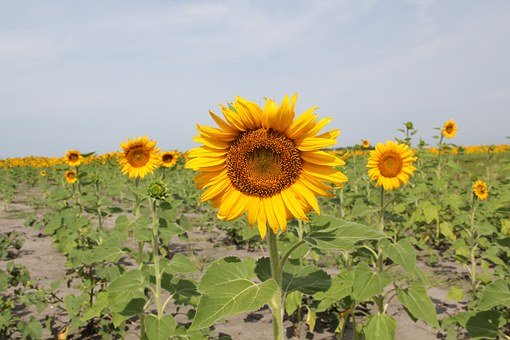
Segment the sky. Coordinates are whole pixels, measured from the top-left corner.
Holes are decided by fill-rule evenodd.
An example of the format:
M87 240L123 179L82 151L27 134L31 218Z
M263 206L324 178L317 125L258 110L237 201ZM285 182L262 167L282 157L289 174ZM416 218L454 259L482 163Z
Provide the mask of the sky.
M177 149L183 151L198 146L191 138L197 134L195 124L215 125L207 111L220 113L219 104L228 104L238 95L263 105L265 96L281 102L284 95L298 92L296 115L315 105L319 117L333 117L329 127L341 129L338 147L356 144L366 138L373 143L395 138L404 122L412 121L418 131L417 137L434 144L435 129L451 118L457 122L459 130L452 142L465 145L510 143L510 75L510 1L439 0L281 1L154 1L70 1L0 0L0 158L34 155L61 156L69 149L101 153L119 150L122 140L144 135L157 141L162 150Z

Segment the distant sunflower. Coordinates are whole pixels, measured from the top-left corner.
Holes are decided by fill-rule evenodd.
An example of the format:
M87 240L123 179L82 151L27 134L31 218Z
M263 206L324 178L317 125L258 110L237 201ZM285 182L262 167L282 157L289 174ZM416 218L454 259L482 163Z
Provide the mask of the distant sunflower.
M129 139L121 144L123 151L120 155L119 162L122 167L122 174L128 174L129 178L134 178L138 177L143 178L149 173L153 173L154 169L160 165L161 159L158 148L156 148L156 142L149 139L145 136L139 138Z
M416 169L412 164L416 159L414 156L414 151L409 148L407 144L400 144L391 141L387 141L386 144L378 143L370 153L367 165L369 178L373 181L377 181L376 186L383 186L384 190L391 190L398 187L402 184L406 184L409 180L409 178Z
M168 151L161 154L161 166L168 168L174 167L177 162L178 158L179 157L177 152L173 151Z
M442 130L442 135L446 138L450 139L452 138L456 135L457 131L457 126L455 122L451 119L444 123Z
M76 171L72 170L67 170L65 173L65 178L67 183L72 184L76 183L78 179L78 177Z
M45 177L47 173L46 172L45 170L41 170L40 172L40 176L43 177Z
M477 180L473 185L473 192L476 197L480 200L483 200L487 199L488 195L488 191L487 184L484 182L480 180Z
M365 139L363 140L362 141L362 146L365 150L366 149L370 148L371 145L369 141Z
M79 166L83 158L83 157L78 150L70 150L66 152L65 159L66 164L70 166Z
M318 134L332 119L326 118L318 121L314 106L294 120L294 111L297 95L291 97L285 96L280 106L271 99L266 98L263 110L258 104L239 97L228 107L221 106L225 120L210 111L211 116L220 128L196 125L199 133L193 140L204 145L190 151L186 167L200 171L195 180L198 187L205 190L201 197L201 201L211 200L213 207L218 208L217 218L228 220L236 219L246 212L248 222L252 228L257 223L261 237L266 237L266 222L275 234L280 230L285 231L287 220L293 217L307 221L306 213L313 209L320 214L316 195L329 196L328 190L332 188L324 182L330 182L339 185L347 181L347 177L333 167L346 164L341 159L320 149L334 145L339 134L338 129Z

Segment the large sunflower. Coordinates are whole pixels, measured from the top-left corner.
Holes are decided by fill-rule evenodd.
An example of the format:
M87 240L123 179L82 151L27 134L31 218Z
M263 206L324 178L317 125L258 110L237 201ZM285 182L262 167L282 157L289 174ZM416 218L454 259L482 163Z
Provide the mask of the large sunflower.
M201 201L211 200L213 206L219 209L217 215L219 219L230 220L238 218L246 212L250 227L257 223L261 237L265 236L267 223L275 234L280 230L285 231L287 219L294 217L307 221L306 213L313 209L320 214L316 195L329 196L328 190L332 188L324 182L330 182L339 185L347 181L347 177L333 167L346 164L340 159L319 149L335 145L339 130L332 130L318 134L332 119L326 118L318 121L314 106L294 120L294 107L298 96L285 96L280 106L271 99L266 99L264 109L257 104L239 97L228 107L221 106L225 120L210 111L210 114L219 127L197 126L199 133L193 140L204 145L190 151L186 167L200 171L195 180L198 187L205 190L201 197Z
M371 152L367 164L369 178L373 181L377 181L376 186L383 186L384 190L391 190L398 187L402 184L406 184L416 168L411 164L417 159L414 156L414 151L409 148L407 144L400 144L388 140L385 144L379 142Z
M66 164L70 166L79 166L83 158L83 157L79 151L77 150L70 150L66 152L65 159Z
M158 147L156 149L156 142L149 139L145 136L139 138L129 139L121 144L123 151L120 155L119 162L122 167L122 174L128 174L129 178L134 178L138 177L143 178L149 173L153 173L155 168L159 167L161 160Z
M446 138L450 139L452 138L456 135L457 131L457 126L455 122L451 119L444 123L442 130L442 135Z
M488 195L488 191L487 184L484 182L480 180L477 180L473 185L473 192L476 197L480 200L483 200L487 199Z
M77 171L71 170L67 170L65 173L65 178L67 183L72 184L76 183L78 180L78 176L76 172Z
M173 151L167 151L161 154L161 166L169 168L173 167L177 163L178 157L179 157L177 152Z

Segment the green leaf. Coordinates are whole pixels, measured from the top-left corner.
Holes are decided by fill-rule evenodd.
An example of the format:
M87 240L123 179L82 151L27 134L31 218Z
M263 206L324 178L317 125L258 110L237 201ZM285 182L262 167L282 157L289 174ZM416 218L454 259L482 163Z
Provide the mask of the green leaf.
M128 318L134 315L142 313L146 298L143 290L145 287L145 280L141 271L137 270L133 270L128 272L127 272L113 281L107 288L108 296L108 308L113 312L121 316ZM117 321L122 321L122 318L119 317Z
M294 291L286 295L285 306L285 310L288 315L290 315L294 313L301 305L302 300L303 296L303 293L298 291Z
M439 207L435 205L428 201L425 201L423 205L423 212L425 219L426 223L430 223L434 220L438 219L439 213Z
M390 316L385 314L377 314L369 317L366 325L363 329L367 340L371 340L394 339L396 330L396 320Z
M412 283L410 287L406 289L397 289L397 296L399 300L403 305L410 316L414 319L418 319L424 321L435 328L439 328L439 325L434 304L428 295L424 286L419 283Z
M313 294L319 291L327 291L331 285L331 277L323 270L311 265L307 266L302 266L297 260L298 264L293 264L293 260L288 260L285 265L282 275L282 289L284 293L288 293L297 290L307 294ZM271 276L270 261L266 256L258 260L255 270L258 278L262 281L268 280Z
M494 307L499 306L505 306L510 308L510 283L506 280L498 280L486 286L482 295L478 308L482 310L488 310Z
M462 300L464 296L464 291L460 288L456 286L452 286L448 293L447 292L446 299L448 301L453 301L458 302Z
M140 270L135 269L127 272L122 275L112 282L110 284L107 289L109 293L116 292L131 291L138 290L144 288L145 284L145 280L143 274Z
M320 301L316 309L316 312L322 312L330 308L333 304L350 295L351 295L354 278L354 272L351 270L344 270L338 275L333 277L332 280L331 287L325 292L319 292L314 295L314 299Z
M90 263L97 262L112 262L116 263L125 253L121 248L117 247L108 247L98 246L94 251L90 257L89 261Z
M377 295L382 293L385 287L392 282L392 278L390 274L386 272L379 273L377 272L373 272L367 263L361 261L356 267L354 271L353 291L352 294L354 298L357 302L361 302L369 299Z
M31 316L29 322L25 324L26 323L20 322L18 326L24 339L42 339L43 326L42 325L35 317Z
M256 276L254 271L256 263L250 259L241 262L238 258L226 258L214 262L205 274L199 284L198 289L202 293L193 322L190 328L191 330L208 327L223 318L245 312L250 312L255 311L267 304L277 291L278 287L276 282L273 278L259 284L254 283L252 279Z
M456 241L456 236L454 232L453 231L453 226L451 223L447 222L442 222L440 225L440 230L443 235L450 240L454 241L455 239Z
M308 243L310 246L321 249L335 249L350 250L354 249L355 244L361 241L376 239L382 239L387 237L385 234L369 226L353 222L338 219L332 216L322 215L322 216L314 218L310 223L311 232L305 236L304 241Z
M165 340L169 339L174 332L176 328L176 322L173 317L169 315L164 315L160 320L154 315L148 315L145 319L145 334L148 340Z
M383 251L392 261L398 264L404 268L409 274L414 274L416 267L416 253L414 248L412 244L406 239L402 239L396 243L392 243L387 240L382 240L380 244Z
M308 310L306 318L306 323L309 327L310 332L313 332L315 327L316 321L316 312L309 308L308 309Z
M198 272L196 265L187 257L183 254L178 253L174 255L170 261L161 261L161 265L167 273L171 274L180 273L193 273Z
M86 310L81 320L84 321L97 317L99 317L104 309L108 307L108 296L107 292L103 291L102 291L97 294L97 295L95 300L90 308Z
M499 321L500 313L496 311L493 310L489 311L483 311L476 314L468 320L466 324L466 328L468 332L470 337L474 339L494 339L498 338Z

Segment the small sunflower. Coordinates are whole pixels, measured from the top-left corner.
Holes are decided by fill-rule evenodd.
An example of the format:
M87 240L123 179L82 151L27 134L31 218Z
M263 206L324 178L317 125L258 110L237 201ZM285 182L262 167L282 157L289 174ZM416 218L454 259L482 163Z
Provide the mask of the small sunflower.
M409 148L407 144L400 144L391 141L387 141L386 144L378 143L370 153L367 165L369 178L373 181L377 181L376 186L383 186L384 190L391 190L398 187L402 184L406 184L409 180L409 178L416 169L412 164L416 159L414 156L414 151Z
M362 141L362 146L365 150L366 149L370 148L371 145L369 141L365 139L363 140Z
M78 177L76 171L72 170L67 170L65 173L65 178L67 183L72 184L76 183L78 179Z
M143 178L149 173L153 173L155 168L159 167L161 160L158 147L156 149L156 142L149 139L145 136L139 138L129 139L121 144L123 151L120 155L119 162L122 167L122 174L128 174L129 178L134 178L138 177Z
M161 166L168 168L170 168L176 165L178 158L179 157L177 152L173 151L168 151L161 154Z
M343 165L344 161L329 153L319 150L335 144L339 131L334 129L319 135L320 131L332 120L328 118L316 121L315 106L304 112L296 120L294 109L298 96L285 96L280 107L275 101L266 98L264 109L238 96L230 106L222 108L225 121L210 110L210 115L219 127L197 126L199 133L193 140L204 145L190 151L186 167L200 171L194 180L200 189L205 189L201 197L201 201L211 200L213 207L218 208L218 219L233 220L246 213L248 222L251 228L257 223L261 238L266 236L266 222L275 234L280 230L285 231L287 220L293 217L307 221L306 213L313 209L320 214L318 202L316 196L330 196L328 181L340 186L348 177L333 167Z
M70 166L79 166L83 158L83 157L78 150L70 150L66 152L65 159L66 164Z
M442 135L446 138L450 139L452 138L456 135L457 131L457 126L455 122L451 119L444 123L442 130Z
M480 200L483 200L487 199L488 195L488 191L487 184L484 182L480 180L477 180L473 185L473 192L476 197Z
M45 170L41 170L40 172L40 176L43 177L45 177L47 173L46 172Z

